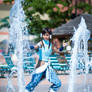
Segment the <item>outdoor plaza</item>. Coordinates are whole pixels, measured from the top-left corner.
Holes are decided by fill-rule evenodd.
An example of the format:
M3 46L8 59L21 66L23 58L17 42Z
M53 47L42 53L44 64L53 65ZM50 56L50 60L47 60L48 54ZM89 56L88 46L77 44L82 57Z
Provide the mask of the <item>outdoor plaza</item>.
M0 58L0 92L55 92L92 92L92 9L91 4L92 4L91 0L85 0L84 4L83 5L83 0L81 5L80 0L68 0L64 1L64 0L55 1L49 0L45 1L40 0L41 3L40 5L39 0L32 0L31 2L32 4L29 3L30 0L17 0L5 1L1 0L0 3ZM30 84L33 80L34 81L33 85ZM44 7L41 7L41 4L43 4L44 4ZM37 62L41 62L38 65ZM29 89L27 89L28 87L28 83L29 85ZM53 87L49 89L50 86ZM58 87L60 89L57 91ZM35 83L39 83L38 85ZM80 4L80 6L77 5Z
M78 76L77 74L77 79L75 85L74 83L75 87L75 91L73 92L91 92L92 90L92 74L88 74L87 76L86 85L84 82L85 77L84 79L85 75L83 74L79 74ZM62 83L62 85L58 92L68 92L68 85L69 79L69 75L60 75L58 76ZM46 80L44 80L35 88L34 92L48 92L48 90L51 84ZM0 92L7 92L7 88L8 80L5 78L0 78ZM17 79L15 76L13 79L12 77L12 82L14 89L15 87L15 92L18 92ZM27 75L26 74L25 79L26 84L30 81L30 77L31 76Z

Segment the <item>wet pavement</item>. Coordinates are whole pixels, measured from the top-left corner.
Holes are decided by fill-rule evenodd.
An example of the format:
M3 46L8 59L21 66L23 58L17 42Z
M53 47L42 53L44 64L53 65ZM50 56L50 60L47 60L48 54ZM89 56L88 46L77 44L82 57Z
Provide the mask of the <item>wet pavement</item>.
M74 86L74 92L92 92L92 74L87 74L86 77L86 81L85 79L85 75L83 74L78 75L76 76L76 80ZM69 79L69 75L60 75L58 76L62 83L62 85L58 92L68 92L68 87ZM48 92L49 86L50 88L51 82L50 84L47 80L43 80L43 81L39 83L39 85L35 88L34 92ZM7 92L7 86L8 82L6 78L0 78L0 92ZM17 77L13 78L12 77L12 81L15 91L16 92L18 92L17 81ZM25 78L25 85L27 85L30 81L30 76L26 75Z

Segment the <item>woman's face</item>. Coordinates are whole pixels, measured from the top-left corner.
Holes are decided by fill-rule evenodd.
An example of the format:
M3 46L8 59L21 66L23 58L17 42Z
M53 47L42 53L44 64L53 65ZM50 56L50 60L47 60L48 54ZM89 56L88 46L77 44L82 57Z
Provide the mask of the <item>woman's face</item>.
M53 42L56 47L56 48L60 48L61 45L59 40L57 38L53 40Z
M49 40L50 36L50 34L49 33L45 33L44 35L43 33L43 39L45 40Z

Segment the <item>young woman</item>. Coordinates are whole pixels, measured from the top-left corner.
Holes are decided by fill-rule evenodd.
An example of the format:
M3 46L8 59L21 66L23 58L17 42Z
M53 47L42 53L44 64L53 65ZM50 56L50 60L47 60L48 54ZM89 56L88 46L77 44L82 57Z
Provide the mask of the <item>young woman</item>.
M39 82L45 78L50 82L52 83L51 88L50 86L49 92L57 92L58 90L61 86L61 82L52 68L51 69L49 62L50 64L49 59L49 57L52 53L52 48L51 37L52 33L50 29L48 28L44 28L42 31L42 35L41 33L42 37L42 41L41 41L35 46L31 46L31 49L39 49L39 54L38 52L39 56L39 60L35 70L35 72L32 76L32 80L31 81L26 87L26 88L25 92L32 92L36 86L37 86Z

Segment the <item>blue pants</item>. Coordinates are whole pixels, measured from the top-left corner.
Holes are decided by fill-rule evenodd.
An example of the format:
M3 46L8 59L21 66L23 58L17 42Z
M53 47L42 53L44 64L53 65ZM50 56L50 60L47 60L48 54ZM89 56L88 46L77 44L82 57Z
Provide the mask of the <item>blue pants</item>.
M46 78L46 70L43 72L38 74L34 74L32 75L32 79L30 83L26 86L26 89L30 92L32 92L36 86L37 86L39 82L45 78ZM61 86L61 81L57 78L59 77L54 76L56 77L53 77L52 81L51 79L47 81L51 81L49 82L53 83L50 88L51 89L52 89L56 92Z

